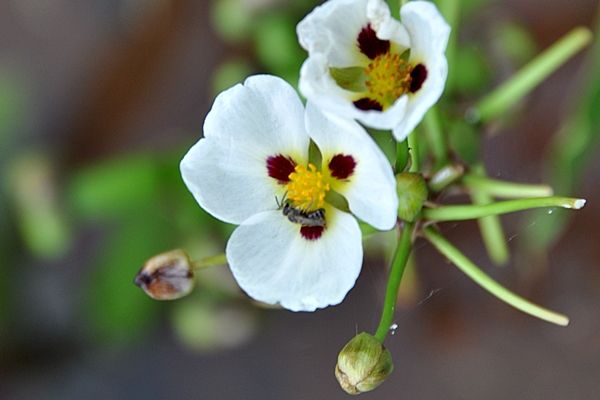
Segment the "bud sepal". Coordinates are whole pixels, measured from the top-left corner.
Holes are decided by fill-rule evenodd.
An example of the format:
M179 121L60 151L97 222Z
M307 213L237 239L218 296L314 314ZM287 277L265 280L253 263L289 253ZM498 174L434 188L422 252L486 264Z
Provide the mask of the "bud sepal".
M381 384L391 373L393 369L392 357L390 353L377 338L365 332L356 336L343 348L338 357L338 362L335 369L335 375L342 388L349 394L358 394L372 390Z

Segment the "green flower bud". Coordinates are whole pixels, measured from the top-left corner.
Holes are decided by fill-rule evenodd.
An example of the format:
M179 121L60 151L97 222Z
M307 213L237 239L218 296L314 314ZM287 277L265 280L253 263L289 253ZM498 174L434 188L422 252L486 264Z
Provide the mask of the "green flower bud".
M384 347L380 341L370 334L363 332L355 337L343 348L338 357L338 362L336 366L335 373L337 379L343 389L350 394L357 394L372 390L381 384L391 373L393 369L393 365L390 352Z
M398 216L402 219L406 221L412 222L415 217L421 210L428 195L427 185L422 175L417 173L400 173L396 175L397 190L399 201Z
M189 258L187 254L181 250L179 249L157 255L149 259L138 273L134 281L135 284L139 286L151 297L157 300L174 300L187 295L193 290L195 283L194 277Z

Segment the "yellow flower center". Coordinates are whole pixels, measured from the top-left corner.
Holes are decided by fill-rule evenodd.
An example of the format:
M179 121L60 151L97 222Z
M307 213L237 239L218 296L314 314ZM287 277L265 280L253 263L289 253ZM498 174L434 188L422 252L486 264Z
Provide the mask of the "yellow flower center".
M325 203L324 199L327 191L330 190L330 185L323 182L323 177L322 173L318 171L314 165L309 163L307 168L300 165L295 165L295 171L289 175L290 182L286 185L287 197L292 203L294 207L300 207L303 211L315 210L323 207Z
M412 79L411 74L413 67L405 62L398 54L393 54L387 53L378 55L368 66L363 72L370 78L365 82L369 89L371 99L372 98L382 105L384 110L393 104L395 100L409 91Z

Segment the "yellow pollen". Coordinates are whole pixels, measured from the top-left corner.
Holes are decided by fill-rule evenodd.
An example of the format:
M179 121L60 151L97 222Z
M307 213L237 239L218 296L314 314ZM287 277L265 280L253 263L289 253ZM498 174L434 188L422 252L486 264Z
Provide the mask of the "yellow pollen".
M398 54L385 53L379 55L365 68L364 72L368 77L366 84L369 89L370 95L369 97L381 104L384 110L393 104L395 100L409 91L412 79L411 74L413 67L405 62Z
M289 176L290 181L286 186L287 194L287 198L292 201L294 207L299 207L304 211L315 210L323 207L325 203L324 199L327 191L330 189L329 183L324 184L322 173L318 171L314 165L309 163L307 168L297 164L294 171Z

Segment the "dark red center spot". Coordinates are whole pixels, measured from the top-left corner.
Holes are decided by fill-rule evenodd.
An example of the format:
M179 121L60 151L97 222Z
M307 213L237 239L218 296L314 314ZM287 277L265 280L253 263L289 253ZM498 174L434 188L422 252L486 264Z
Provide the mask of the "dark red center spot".
M378 39L375 32L371 27L370 22L367 26L362 29L357 38L358 45L361 52L371 59L375 59L378 55L388 53L390 48L390 42L386 40L382 40Z
M353 157L348 155L336 154L329 163L328 166L331 172L331 176L336 178L340 180L344 180L353 174L356 164L356 163Z
M358 100L353 102L353 103L357 108L365 111L372 110L382 111L383 107L380 103L373 99L369 98L362 98Z
M307 240L316 240L320 238L321 237L324 230L324 226L302 226L300 229L300 234Z
M412 94L419 90L426 79L428 73L426 67L422 64L417 64L413 69L411 73L411 77L412 79L411 84L409 90Z
M280 154L276 156L271 156L267 158L267 165L268 175L278 181L278 183L283 184L290 182L289 175L296 170L295 169L296 164L292 158L288 156L287 157Z

